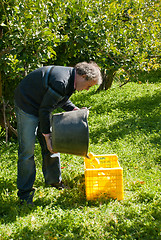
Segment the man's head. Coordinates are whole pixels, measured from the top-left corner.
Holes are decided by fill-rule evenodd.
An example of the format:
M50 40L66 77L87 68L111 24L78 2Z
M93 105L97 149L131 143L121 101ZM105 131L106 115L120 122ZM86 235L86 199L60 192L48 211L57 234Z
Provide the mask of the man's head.
M102 79L100 69L96 63L94 62L86 63L88 62L83 62L76 64L75 68L76 70L75 88L76 90L80 91L85 89L87 90L91 87L97 84L99 84L98 85L102 83Z

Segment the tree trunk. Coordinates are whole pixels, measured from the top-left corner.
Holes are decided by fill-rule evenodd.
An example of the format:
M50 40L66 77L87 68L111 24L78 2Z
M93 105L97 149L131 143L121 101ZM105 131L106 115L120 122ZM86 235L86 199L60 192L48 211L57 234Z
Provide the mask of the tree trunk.
M102 77L103 81L101 85L100 86L97 91L104 90L104 89L107 90L112 86L112 84L116 70L117 69L113 69L108 72L108 73L107 75L105 68L102 72Z
M0 100L2 97L2 85L1 74L1 70L0 72Z
M6 142L8 141L8 137L15 136L17 137L17 129L14 128L11 124L9 120L6 115L6 111L5 113L6 110L4 105L2 105L6 103L3 102L3 104L0 104L0 125L2 128L3 129L6 131ZM11 112L10 114L12 114Z

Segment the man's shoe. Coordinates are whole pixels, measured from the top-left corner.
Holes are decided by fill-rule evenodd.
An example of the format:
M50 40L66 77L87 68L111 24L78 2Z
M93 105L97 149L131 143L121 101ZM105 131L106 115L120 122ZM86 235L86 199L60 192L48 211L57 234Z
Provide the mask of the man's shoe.
M62 181L60 182L55 184L51 184L52 187L54 187L59 190L68 189L69 189L69 187L64 185Z

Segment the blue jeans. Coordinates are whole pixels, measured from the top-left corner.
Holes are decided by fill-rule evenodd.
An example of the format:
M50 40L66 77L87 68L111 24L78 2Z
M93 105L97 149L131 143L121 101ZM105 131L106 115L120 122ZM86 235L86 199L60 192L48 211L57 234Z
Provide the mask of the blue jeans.
M19 144L18 155L18 173L17 180L18 196L22 201L25 200L29 203L31 203L34 195L35 190L33 187L36 175L36 168L34 158L34 152L36 137L37 135L41 148L42 158L43 160L42 165L42 169L45 180L45 183L49 185L60 182L62 180L61 177L60 154L52 154L48 151L45 139L39 129L39 118L33 115L26 113L21 109L15 105L15 109L17 121L18 140Z

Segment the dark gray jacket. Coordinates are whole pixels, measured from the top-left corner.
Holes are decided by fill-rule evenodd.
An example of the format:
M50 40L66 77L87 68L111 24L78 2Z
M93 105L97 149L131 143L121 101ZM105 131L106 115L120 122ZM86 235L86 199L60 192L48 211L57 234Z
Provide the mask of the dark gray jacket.
M54 66L48 67L43 67L36 70L27 75L20 83L15 91L15 101L18 106L25 112L39 117L40 123L40 128L43 133L50 133L50 113L55 109L59 107L63 108L65 111L69 111L74 110L75 106L69 99L74 91L74 87L75 69L70 67Z

